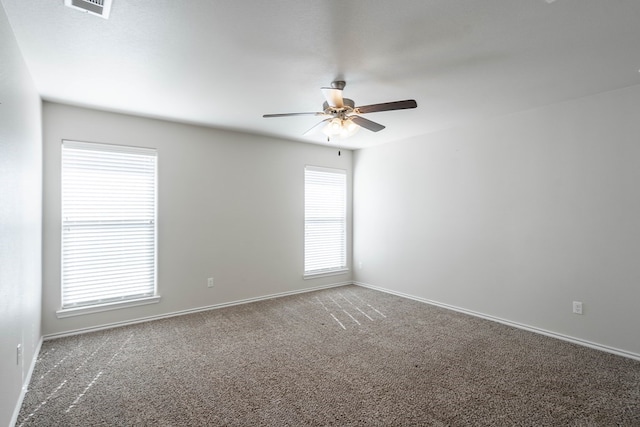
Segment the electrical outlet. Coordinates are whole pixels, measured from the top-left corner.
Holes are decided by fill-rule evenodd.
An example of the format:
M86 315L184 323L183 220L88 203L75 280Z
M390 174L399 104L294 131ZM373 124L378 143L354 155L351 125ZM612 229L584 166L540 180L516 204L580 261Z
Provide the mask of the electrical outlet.
M22 345L20 344L17 345L16 354L16 364L19 365L21 364L22 356Z
M214 281L213 277L209 277L211 278L208 278L207 283L207 287L211 288L214 287Z
M583 311L582 302L577 301L573 301L573 313L575 314L582 315L583 313Z

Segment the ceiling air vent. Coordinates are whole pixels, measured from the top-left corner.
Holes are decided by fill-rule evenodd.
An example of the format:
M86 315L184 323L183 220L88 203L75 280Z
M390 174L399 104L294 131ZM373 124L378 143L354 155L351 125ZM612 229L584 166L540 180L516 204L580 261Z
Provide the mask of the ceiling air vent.
M85 12L94 15L99 16L105 19L108 19L111 7L112 0L64 0L65 5L71 8Z

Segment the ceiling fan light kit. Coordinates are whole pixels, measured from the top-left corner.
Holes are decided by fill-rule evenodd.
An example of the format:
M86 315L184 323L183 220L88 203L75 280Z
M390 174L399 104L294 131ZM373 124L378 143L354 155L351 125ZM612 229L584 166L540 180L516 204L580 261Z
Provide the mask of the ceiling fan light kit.
M310 135L319 130L329 138L347 138L353 135L362 127L373 132L377 132L385 128L385 126L362 117L361 114L384 111L417 108L416 100L409 100L390 102L356 107L354 101L343 97L342 92L346 85L345 81L340 80L332 82L331 87L323 87L321 90L326 100L323 104L323 112L264 114L264 118L282 117L306 115L323 116L329 116L308 130L304 135Z
M342 119L337 117L332 119L322 128L322 132L329 138L346 138L351 136L355 134L360 128L351 118Z

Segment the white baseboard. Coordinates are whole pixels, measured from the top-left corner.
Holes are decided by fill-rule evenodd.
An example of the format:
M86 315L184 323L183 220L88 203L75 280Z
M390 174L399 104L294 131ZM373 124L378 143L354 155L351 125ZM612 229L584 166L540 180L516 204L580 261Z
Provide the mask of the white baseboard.
M43 337L45 341L63 337L81 334L130 325L188 314L233 306L298 294L336 287L352 284L354 282L348 281L299 290L289 291L257 297L206 306L158 315L139 318L131 320L106 324L98 326L67 331L59 333L48 334Z
M547 336L613 354L640 361L640 354L635 353L600 344L574 337L524 324L470 310L443 303L380 287L361 282L354 281L353 284L363 287L387 293L444 308L488 320Z
M41 337L36 347L26 376L24 379L20 395L16 404L9 426L15 426L19 415L22 404L30 383L31 377L33 373L40 351L43 342L43 338Z

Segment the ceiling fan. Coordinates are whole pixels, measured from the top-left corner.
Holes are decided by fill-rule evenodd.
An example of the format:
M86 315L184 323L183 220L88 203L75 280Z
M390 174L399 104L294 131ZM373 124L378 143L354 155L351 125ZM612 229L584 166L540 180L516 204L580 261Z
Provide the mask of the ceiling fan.
M416 100L407 100L374 104L362 106L356 106L353 100L343 97L342 92L346 85L346 81L333 81L330 87L320 88L326 100L323 104L323 112L311 112L264 114L265 118L312 115L317 116L326 116L326 118L304 133L305 136L320 130L329 138L334 137L345 138L352 135L362 127L373 132L377 132L385 128L385 126L362 117L361 114L385 111L417 108Z

